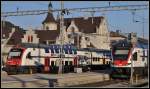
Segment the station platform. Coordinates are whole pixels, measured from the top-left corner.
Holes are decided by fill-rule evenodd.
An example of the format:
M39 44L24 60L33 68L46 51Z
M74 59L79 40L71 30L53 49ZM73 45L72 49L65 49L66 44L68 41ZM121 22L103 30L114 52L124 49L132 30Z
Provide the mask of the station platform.
M141 79L133 82L134 83L130 86L133 87L140 87L146 85L148 85L148 78L143 78L145 79Z
M22 87L20 88L26 87L24 88L35 87L67 87L75 85L85 84L97 82L104 81L106 81L110 79L109 76L109 74L103 73L90 72L87 72L83 73L75 73L59 74L28 74L16 75L12 75L2 76L1 79L1 87L4 88L9 88L9 87L13 88L17 88Z

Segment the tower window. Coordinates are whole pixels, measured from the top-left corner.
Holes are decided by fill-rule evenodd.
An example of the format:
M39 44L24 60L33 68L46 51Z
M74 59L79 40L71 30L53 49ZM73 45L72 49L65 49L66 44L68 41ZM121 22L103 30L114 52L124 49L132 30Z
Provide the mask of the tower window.
M73 26L71 29L72 34L73 33L75 33L75 30Z

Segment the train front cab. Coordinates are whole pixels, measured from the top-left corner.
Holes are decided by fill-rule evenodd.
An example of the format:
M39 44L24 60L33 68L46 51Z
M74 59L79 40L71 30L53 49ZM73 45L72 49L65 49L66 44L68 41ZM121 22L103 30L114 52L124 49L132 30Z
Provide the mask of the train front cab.
M12 49L11 49L7 58L5 70L8 74L13 74L20 73L18 72L23 70L20 68L22 61L22 57L25 50L24 48L14 48Z

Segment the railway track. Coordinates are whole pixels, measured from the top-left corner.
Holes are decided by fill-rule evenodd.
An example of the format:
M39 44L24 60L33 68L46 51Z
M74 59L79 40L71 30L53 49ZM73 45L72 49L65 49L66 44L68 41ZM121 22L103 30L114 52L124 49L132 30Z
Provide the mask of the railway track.
M68 86L71 87L94 87L107 88L114 88L112 87L120 88L118 87L122 88L126 88L125 87L127 88L132 87L144 87L148 85L148 82L143 82L136 84L136 83L132 85L130 84L129 80L118 80L114 79L112 80L111 80L99 82L87 84L78 85L72 86Z
M128 80L107 80L109 81L95 82L97 83L84 84L80 85L70 86L68 87L104 87L115 84L119 84L126 85L127 87L128 83L129 85Z

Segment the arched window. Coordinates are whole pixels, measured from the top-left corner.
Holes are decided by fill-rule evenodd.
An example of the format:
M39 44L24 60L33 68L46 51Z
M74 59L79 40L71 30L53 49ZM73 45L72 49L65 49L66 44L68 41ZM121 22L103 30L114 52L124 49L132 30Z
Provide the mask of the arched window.
M75 28L73 27L71 27L71 32L74 33L75 33Z
M28 36L28 42L30 42L30 36Z
M33 36L31 34L30 38L30 42L33 42Z

